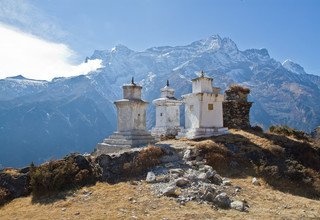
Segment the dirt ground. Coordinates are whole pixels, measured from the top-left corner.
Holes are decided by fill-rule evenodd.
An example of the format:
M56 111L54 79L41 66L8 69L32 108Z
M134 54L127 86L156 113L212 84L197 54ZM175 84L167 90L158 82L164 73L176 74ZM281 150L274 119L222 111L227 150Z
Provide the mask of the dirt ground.
M97 183L96 185L82 188L78 190L59 195L55 198L32 202L31 196L16 199L0 208L0 220L15 219L32 219L36 220L41 219L218 219L320 219L320 201L292 195L274 190L262 182L262 186L255 186L251 184L252 176L244 179L231 179L233 185L237 185L243 188L235 199L245 199L250 206L249 212L241 212L234 210L215 209L209 205L195 202L190 202L185 205L181 205L171 198L165 197L158 197L152 193L149 185L143 181L139 182L125 182L112 185L104 183Z

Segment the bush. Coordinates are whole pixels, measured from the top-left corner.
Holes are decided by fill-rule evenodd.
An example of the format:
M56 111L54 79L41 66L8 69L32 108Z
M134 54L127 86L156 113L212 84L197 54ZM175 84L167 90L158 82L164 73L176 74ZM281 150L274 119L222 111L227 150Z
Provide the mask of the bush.
M252 125L251 129L256 132L263 133L263 128L261 126L257 125L253 126Z
M201 156L202 155L206 160L208 165L212 166L215 169L219 172L222 172L229 167L231 160L232 153L222 144L220 144L216 143L211 140L205 140L207 141L202 141L198 143L195 145L198 149Z
M159 158L163 156L164 154L163 150L159 147L149 145L145 148L141 150L131 163L125 163L123 166L124 171L129 174L129 173L133 175L139 174L147 170L152 167L157 165L160 163Z
M10 195L10 193L7 189L0 187L0 205L2 205L9 199Z
M291 128L286 125L272 125L271 127L270 125L269 131L272 133L278 134L280 135L291 136L297 139L306 140L310 139L309 138L307 134L305 132Z
M250 93L250 89L246 87L241 86L241 85L234 84L230 86L229 90L235 92L240 92L245 94L249 94Z
M42 165L38 167L31 165L30 170L30 183L33 197L38 197L49 196L58 192L62 190L68 189L77 186L81 186L87 184L94 183L96 179L96 175L95 170L88 167L81 167L82 164L77 163L79 158L86 161L89 164L87 160L82 156L77 156L73 155L61 160L51 161Z

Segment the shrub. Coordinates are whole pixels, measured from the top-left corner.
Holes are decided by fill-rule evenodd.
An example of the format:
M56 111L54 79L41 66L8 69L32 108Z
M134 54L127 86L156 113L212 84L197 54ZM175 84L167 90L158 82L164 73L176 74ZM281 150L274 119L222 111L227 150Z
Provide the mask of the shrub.
M278 134L280 135L291 136L297 139L307 140L309 139L307 134L305 132L291 128L286 125L272 125L271 127L270 125L269 131L272 133Z
M252 125L251 129L256 132L263 133L263 128L261 126L257 125L253 126Z
M2 205L9 199L10 195L10 193L7 189L0 187L0 205Z
M68 189L73 187L88 184L94 182L96 178L94 170L88 167L84 169L80 167L76 160L78 156L72 155L67 157L62 160L52 161L41 165L37 167L31 165L30 170L30 183L32 191L33 196L37 198L54 194L62 190Z
M134 174L138 174L143 172L154 166L158 165L160 163L159 158L163 156L164 154L163 150L159 147L158 147L150 145L145 148L141 150L131 163L125 163L123 166L124 171L127 173Z
M236 84L234 84L230 86L229 89L231 91L236 92L240 92L245 94L249 94L250 93L250 89L246 87Z
M222 172L229 167L231 160L232 153L222 144L220 144L216 143L211 140L207 140L199 142L195 145L198 149L201 156L202 155L206 160L208 165L212 166L215 169L219 172Z

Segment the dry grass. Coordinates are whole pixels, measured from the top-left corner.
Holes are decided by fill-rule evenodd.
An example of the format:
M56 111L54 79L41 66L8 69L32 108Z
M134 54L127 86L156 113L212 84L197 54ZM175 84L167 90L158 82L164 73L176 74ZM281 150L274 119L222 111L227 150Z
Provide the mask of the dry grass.
M135 175L140 174L144 171L158 164L159 164L159 158L164 155L164 154L163 150L159 147L153 146L154 145L149 145L141 150L131 163L125 163L123 166L124 171L127 175L131 174L137 176Z
M13 176L19 176L20 174L19 170L12 168L6 168L1 172L8 174L9 174Z
M236 199L246 199L250 206L249 213L244 213L233 210L214 210L209 205L190 202L183 206L180 205L171 198L163 197L159 198L153 194L146 183L134 182L134 184L126 182L113 185L98 183L94 186L82 188L71 195L67 195L65 199L51 200L49 199L42 203L32 203L31 197L19 198L0 208L0 220L23 219L31 219L35 220L46 219L158 219L213 219L217 218L222 219L295 219L318 218L320 215L320 201L308 199L280 192L269 187L264 183L260 186L252 186L251 177L242 179L231 179L234 185L242 186L242 190L236 197ZM93 193L87 197L88 192Z

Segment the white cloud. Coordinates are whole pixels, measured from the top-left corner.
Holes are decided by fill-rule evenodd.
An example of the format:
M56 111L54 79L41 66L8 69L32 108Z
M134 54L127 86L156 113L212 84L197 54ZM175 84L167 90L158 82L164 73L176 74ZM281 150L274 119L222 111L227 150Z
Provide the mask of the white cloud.
M88 72L93 71L102 66L102 60L90 60L86 63L82 63L78 65L74 65L71 63L71 59L76 56L75 52L70 49L67 45L59 43L55 43L44 40L32 35L25 33L1 23L0 24L0 78L4 78L9 76L22 75L28 78L50 80L55 77L65 76L65 77L88 73Z

